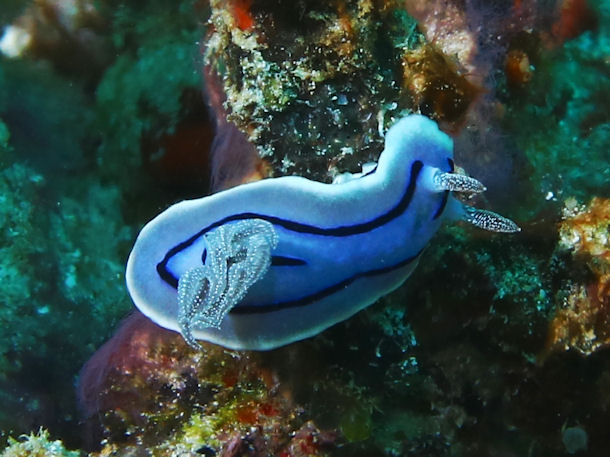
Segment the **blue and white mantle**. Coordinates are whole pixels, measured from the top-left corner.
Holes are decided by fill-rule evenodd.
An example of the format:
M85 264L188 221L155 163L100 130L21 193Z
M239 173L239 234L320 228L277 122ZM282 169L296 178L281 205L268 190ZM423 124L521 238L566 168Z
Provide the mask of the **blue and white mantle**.
M513 222L496 214L463 205L451 195L451 191L478 192L485 189L477 180L453 173L453 141L439 130L435 122L419 115L411 115L397 122L387 133L385 147L375 168L359 177L340 184L326 184L299 177L279 177L246 184L206 197L175 204L147 224L140 233L127 263L127 285L134 302L143 313L163 327L181 332L192 345L197 338L235 349L270 349L312 336L352 315L401 285L413 271L427 243L445 219L463 219L490 230L510 232L519 230Z

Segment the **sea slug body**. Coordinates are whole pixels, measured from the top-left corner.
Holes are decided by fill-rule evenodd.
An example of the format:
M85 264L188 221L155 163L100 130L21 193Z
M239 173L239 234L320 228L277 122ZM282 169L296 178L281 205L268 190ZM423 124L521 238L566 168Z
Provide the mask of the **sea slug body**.
M387 132L385 146L376 167L359 177L339 184L326 184L299 177L272 178L242 185L199 199L179 202L160 214L142 229L127 263L127 286L136 306L151 319L163 327L182 332L191 344L198 338L236 349L267 350L309 337L349 317L401 285L413 271L425 246L445 219L463 219L490 230L506 232L519 231L513 222L494 213L465 206L451 195L451 191L479 192L485 189L477 180L453 173L453 141L431 120L419 115L411 115L399 121ZM215 271L221 276L220 295L223 301L232 281L226 272L247 257L258 269L247 291L242 291L238 302L223 306L219 325L204 325L199 317L205 313L205 297L212 283L216 284ZM249 251L241 233L248 230L248 221L267 231L269 244L260 241L272 258L264 263ZM230 234L243 245L239 259L222 257L236 255L212 245L215 230L240 223ZM178 299L178 287L189 292ZM248 275L248 268L241 268L239 275ZM221 265L214 270L209 267L211 263Z

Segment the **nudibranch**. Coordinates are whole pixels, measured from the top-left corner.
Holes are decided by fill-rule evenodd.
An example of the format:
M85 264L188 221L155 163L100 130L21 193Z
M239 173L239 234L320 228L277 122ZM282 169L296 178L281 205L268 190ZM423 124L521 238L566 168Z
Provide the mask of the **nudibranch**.
M141 231L127 262L126 281L133 301L144 314L163 327L180 332L189 344L197 346L197 340L205 340L235 349L267 350L309 337L351 316L401 285L413 271L425 246L444 220L464 220L484 229L500 232L514 232L520 230L513 222L497 214L465 205L452 195L453 191L471 193L485 191L484 186L477 180L454 172L452 140L440 130L435 122L421 115L410 115L395 123L386 134L385 146L377 164L368 171L339 183L327 184L293 176L266 179L241 185L203 198L177 203L149 222Z

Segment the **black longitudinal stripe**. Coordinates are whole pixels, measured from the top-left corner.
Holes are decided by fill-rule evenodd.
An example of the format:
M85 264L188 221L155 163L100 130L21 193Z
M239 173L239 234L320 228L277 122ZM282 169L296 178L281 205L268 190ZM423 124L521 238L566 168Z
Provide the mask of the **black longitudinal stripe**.
M156 268L159 275L162 279L165 282L172 287L177 290L178 288L178 278L171 273L166 267L161 269L160 265L162 264L158 264Z
M305 260L297 258L283 256L279 256L273 255L271 261L271 266L300 266L308 264ZM178 278L166 268L166 277L162 276L163 280L170 285L176 289L178 288ZM204 249L202 256L202 264L204 264L207 256L207 249ZM159 272L159 266L157 266L157 270L161 277L161 272Z
M448 201L449 193L449 191L444 191L442 199L440 204L432 218L434 220L438 218L443 212L445 208Z
M445 208L448 201L450 191L445 191L443 195L443 197L439 206L434 214L432 219L434 220L441 216ZM451 158L448 158L449 170L450 173L454 172L455 167L454 162Z
M278 255L271 255L271 266L296 266L305 265L308 263L303 259L293 257ZM202 254L202 265L206 265L205 264L207 257L207 249L204 248Z
M156 269L161 279L171 286L177 289L177 278L166 268L170 259L179 252L187 248L207 232L228 222L247 219L261 219L295 232L312 234L324 236L348 236L367 232L385 224L404 213L407 209L415 193L418 177L423 167L422 161L416 160L411 164L410 176L406 189L398 203L390 210L369 221L353 225L325 228L297 222L268 215L249 212L231 215L213 223L168 251L162 261L157 264Z
M294 300L264 305L256 305L238 306L230 310L231 314L256 314L267 313L285 309L306 306L314 302L327 297L339 291L344 289L358 279L363 278L376 276L388 273L408 265L418 258L423 249L416 254L391 266L381 268L358 273L338 283L304 297Z
M360 177L361 178L363 178L372 174L376 172L377 168L377 165L375 165L375 167L365 174Z
M271 266L300 266L308 264L305 260L298 258L284 256L276 255L271 255Z

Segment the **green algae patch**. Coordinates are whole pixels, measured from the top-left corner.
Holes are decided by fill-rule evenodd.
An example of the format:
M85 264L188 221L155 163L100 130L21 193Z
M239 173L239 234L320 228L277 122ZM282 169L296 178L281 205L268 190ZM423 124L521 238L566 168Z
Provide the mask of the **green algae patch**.
M223 424L223 420L216 414L212 415L196 413L192 415L190 419L183 427L180 441L193 448L198 448L204 445L208 445L218 448L222 443L217 437L218 432Z
M133 152L139 150L142 137L146 134L160 135L171 130L177 123L181 108L181 96L186 87L195 87L201 82L195 66L197 49L193 45L194 35L192 41L176 42L161 42L139 50L136 56L122 55L105 73L97 90L97 104L100 120L110 134L108 142L104 145L103 152L109 155L114 148L129 162L138 164L140 157ZM115 166L107 157L108 166Z
M0 60L3 79L0 110L3 143L0 147L0 279L4 285L0 289L0 367L3 385L0 394L3 406L0 416L0 429L16 433L29 432L33 418L46 423L50 398L63 409L57 416L74 418L73 377L90 353L110 335L113 326L129 308L123 279L125 248L132 234L124 224L121 212L121 192L114 183L102 182L95 164L96 141L100 132L93 127L94 116L89 99L79 84L59 77L48 63L24 60Z
M259 423L260 404L266 402L268 394L262 384L258 385L237 385L233 387L226 387L223 392L215 397L215 401L211 402L206 405L200 405L187 421L182 421L182 414L172 409L167 409L159 413L145 414L151 426L161 429L171 429L171 424L182 423L181 430L159 446L158 451L174 446L185 446L192 449L197 449L204 445L219 448L225 443L227 437L237 432L245 433L248 428ZM213 383L207 386L212 390L219 392L223 390L222 385L217 385Z
M36 168L39 173L49 174L48 178L57 186L68 171L81 170L88 165L92 159L92 151L90 147L97 137L97 133L90 131L93 115L87 98L80 86L57 75L47 62L24 60L0 60L1 75L0 80L4 94L0 94L0 116L10 131L10 146L16 153L10 157L15 161L27 161L28 166Z
M166 2L156 0L142 4L123 2L108 2L100 6L109 20L108 40L113 46L116 58L103 72L95 89L93 104L96 128L105 133L95 153L100 175L119 184L124 194L137 193L136 199L142 200L144 193L150 200L150 189L142 190L141 185L151 184L146 179L150 170L146 168L153 155L156 160L165 155L165 147L160 144L165 137L175 133L180 123L189 113L189 107L185 107L193 98L199 98L202 88L200 47L198 43L205 32L204 22L207 15L206 7L194 0L188 0L172 3L169 7Z
M532 173L531 182L535 183L536 188L521 206L521 211L528 219L554 202L560 202L572 197L585 201L591 195L610 196L610 167L607 157L607 146L610 142L610 127L607 121L610 116L610 86L603 62L610 49L610 34L607 26L600 26L596 31L589 31L570 41L558 49L542 51L536 70L527 90L517 96L507 98L506 128L513 136L517 144L525 153L531 165ZM600 3L597 7L600 24L608 24L610 20L610 11Z
M0 457L78 457L82 454L78 451L71 451L66 449L61 441L57 440L52 440L48 431L41 428L38 433L31 433L28 435L24 435L18 440L9 438L7 447L0 453Z
M339 427L344 436L348 441L353 442L363 441L369 438L372 432L372 427L373 423L372 416L372 410L370 406L357 404L348 409L339 421Z
M391 449L395 452L400 452L401 444L405 442L415 443L414 442L427 440L431 442L434 441L430 437L434 435L440 435L441 431L440 419L433 416L407 410L400 412L389 414L375 424L374 434L375 440L379 445L383 449L390 455L392 455Z
M8 128L4 122L0 119L0 151L5 151L8 149L9 145L10 133Z

